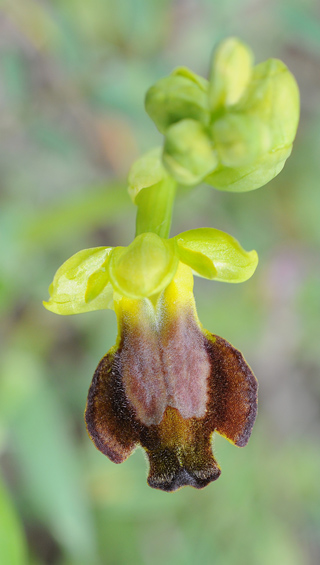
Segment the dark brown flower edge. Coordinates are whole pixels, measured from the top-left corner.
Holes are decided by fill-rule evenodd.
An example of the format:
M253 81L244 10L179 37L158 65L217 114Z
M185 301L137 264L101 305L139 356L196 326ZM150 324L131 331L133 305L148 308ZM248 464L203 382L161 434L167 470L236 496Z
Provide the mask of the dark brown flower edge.
M187 485L200 489L217 479L221 472L212 452L211 443L212 434L215 430L239 447L245 446L249 440L257 412L257 380L240 352L222 338L208 333L203 336L212 371L208 380L208 399L205 417L184 419L177 409L168 406L159 425L146 426L137 419L134 408L126 395L120 371L121 363L121 345L117 351L109 353L101 360L96 370L89 390L85 416L87 430L96 447L112 461L118 463L125 461L139 443L144 448L148 456L150 467L148 478L148 483L151 487L170 492Z

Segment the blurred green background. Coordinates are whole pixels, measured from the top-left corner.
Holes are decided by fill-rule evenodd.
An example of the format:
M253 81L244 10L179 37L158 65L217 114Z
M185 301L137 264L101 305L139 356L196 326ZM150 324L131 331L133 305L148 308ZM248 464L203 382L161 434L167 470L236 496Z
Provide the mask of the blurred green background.
M318 0L89 0L1 0L0 5L0 192L1 267L0 272L1 338L0 419L0 565L163 565L306 565L320 564L320 351L319 347L320 141L320 6ZM151 490L146 483L146 466L141 449L119 467L95 450L86 433L83 417L87 391L96 365L116 339L116 317L110 310L72 317L56 317L41 306L56 268L72 254L87 246L130 244L134 233L135 211L126 192L126 174L134 159L161 139L142 107L147 87L178 65L186 65L206 77L213 45L228 35L237 35L253 48L258 62L272 56L283 59L298 79L302 100L301 121L293 152L282 173L264 188L245 194L221 193L205 185L181 195L176 202L172 233L205 225L222 229L237 237L246 249L257 248L261 262L253 279L239 286L196 280L195 291L200 318L206 328L227 339L243 351L260 382L259 416L248 446L239 450L217 436L214 451L222 468L222 477L202 491L186 488L172 495Z

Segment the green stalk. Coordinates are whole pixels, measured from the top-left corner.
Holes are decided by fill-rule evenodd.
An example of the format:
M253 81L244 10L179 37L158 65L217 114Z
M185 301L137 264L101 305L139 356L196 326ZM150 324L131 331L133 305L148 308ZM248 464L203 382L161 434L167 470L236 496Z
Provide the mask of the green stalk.
M173 207L176 191L176 182L173 178L169 177L156 184L141 190L136 198L135 202L138 208L136 220L136 236L148 232L152 232L163 238L168 238L170 233Z

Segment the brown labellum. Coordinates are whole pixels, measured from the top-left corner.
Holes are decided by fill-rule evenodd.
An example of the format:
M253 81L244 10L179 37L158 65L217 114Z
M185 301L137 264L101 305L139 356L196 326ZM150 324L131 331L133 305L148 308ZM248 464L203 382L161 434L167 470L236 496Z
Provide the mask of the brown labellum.
M245 446L248 442L257 412L257 380L240 352L222 338L201 331L192 316L186 313L186 317L162 327L164 331L150 335L148 324L144 324L144 332L126 334L125 323L119 348L108 353L98 365L89 391L85 417L89 435L98 449L116 463L121 463L130 455L137 445L141 445L148 455L150 466L148 485L169 492L186 485L202 488L219 477L220 469L212 454L211 443L212 433L216 431L238 446ZM158 336L148 342L148 348L143 347L148 335Z

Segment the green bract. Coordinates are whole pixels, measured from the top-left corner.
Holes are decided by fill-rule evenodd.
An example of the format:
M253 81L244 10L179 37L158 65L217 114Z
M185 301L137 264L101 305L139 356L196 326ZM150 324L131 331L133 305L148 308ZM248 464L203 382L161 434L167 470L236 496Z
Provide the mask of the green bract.
M129 185L128 190L133 201L138 207L136 226L136 235L151 231L162 237L168 237L170 232L172 208L176 189L176 182L172 176L170 176L162 164L161 157L161 147L152 150L137 160L132 167L130 171L128 181Z
M150 88L146 97L146 110L165 137L162 160L169 173L179 184L194 185L203 180L221 190L236 191L246 191L255 189L265 184L280 172L291 151L298 124L299 114L299 91L294 77L281 61L271 59L254 67L252 51L236 38L230 38L220 44L213 58L209 83L186 69L179 69Z
M66 315L107 308L113 308L113 299L114 293L133 299L140 299L158 294L170 284L177 270L180 261L189 267L195 274L207 278L227 282L241 282L251 277L257 265L258 259L256 251L246 252L234 238L219 230L208 228L201 228L182 233L168 240L153 233L145 233L137 236L128 247L101 247L80 251L65 262L58 270L50 287L50 300L44 303L45 307L55 313Z

